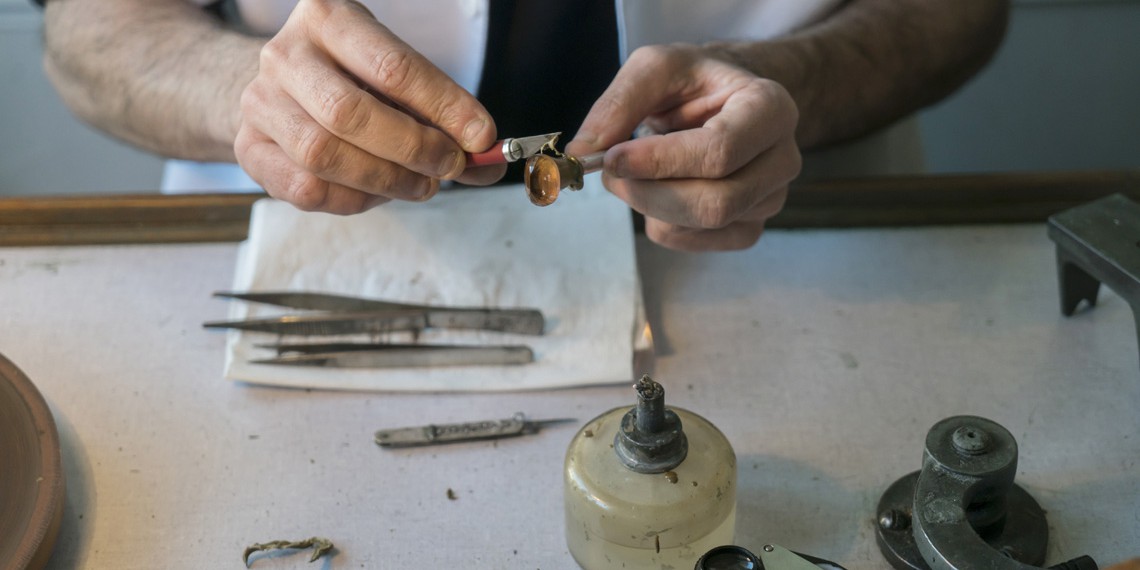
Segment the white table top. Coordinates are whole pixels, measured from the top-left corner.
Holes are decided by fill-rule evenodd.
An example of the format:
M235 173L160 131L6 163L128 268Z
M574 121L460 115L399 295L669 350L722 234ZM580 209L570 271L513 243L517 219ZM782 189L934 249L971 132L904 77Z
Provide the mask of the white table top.
M1104 289L1099 307L1067 320L1059 314L1052 247L1041 225L928 229L770 232L753 250L731 254L684 255L639 242L639 264L659 354L655 377L667 388L667 401L702 414L720 427L734 445L739 461L738 543L754 549L769 542L838 561L852 570L888 567L875 546L873 520L879 495L894 479L919 468L926 429L944 417L966 413L989 417L1011 430L1021 447L1018 481L1047 509L1051 530L1049 564L1087 553L1105 565L1140 553L1140 371L1132 312L1125 301ZM202 330L200 322L225 317L225 304L209 295L231 284L235 245L0 249L0 350L26 372L53 407L63 440L68 490L62 530L51 568L240 568L242 548L254 542L319 535L333 539L339 553L319 565L306 565L307 555L260 559L253 568L572 568L563 537L561 460L576 427L556 428L522 439L398 451L379 450L371 441L376 428L510 416L518 410L539 418L573 416L583 420L634 399L628 386L504 394L398 394L325 392L255 387L221 380L223 335Z

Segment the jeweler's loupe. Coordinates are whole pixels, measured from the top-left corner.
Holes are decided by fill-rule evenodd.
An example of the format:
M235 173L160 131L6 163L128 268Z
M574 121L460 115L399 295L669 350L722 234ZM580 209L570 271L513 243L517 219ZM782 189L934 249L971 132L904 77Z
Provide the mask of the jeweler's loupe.
M835 562L791 551L775 545L768 544L763 547L764 556L759 556L740 546L726 545L713 548L702 556L697 562L693 570L846 570ZM765 558L769 562L765 566Z
M702 556L696 564L694 570L763 570L763 564L759 557L743 547L731 545L715 547Z

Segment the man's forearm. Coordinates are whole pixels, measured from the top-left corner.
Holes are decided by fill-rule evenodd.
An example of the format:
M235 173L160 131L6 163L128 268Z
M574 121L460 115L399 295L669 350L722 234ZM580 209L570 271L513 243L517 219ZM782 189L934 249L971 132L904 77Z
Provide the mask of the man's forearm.
M797 139L802 148L814 148L850 139L882 127L946 96L977 72L992 56L1002 39L1008 18L1009 0L960 0L948 3L925 0L850 0L827 19L787 37L770 42L721 44L733 61L762 76L781 82L789 91L801 111Z
M83 120L118 137L162 155L199 160L234 161L233 142L239 123L239 101L242 90L256 74L261 40L227 30L211 16L183 0L48 0L45 9L45 71L68 106Z

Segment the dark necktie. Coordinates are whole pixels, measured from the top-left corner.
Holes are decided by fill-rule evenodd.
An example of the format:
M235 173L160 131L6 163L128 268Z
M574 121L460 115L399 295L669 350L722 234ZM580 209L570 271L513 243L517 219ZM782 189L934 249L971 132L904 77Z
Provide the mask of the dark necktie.
M619 68L616 19L613 0L491 0L485 63L477 96L495 120L499 138L527 136L559 131L563 132L559 147L570 141L595 100L606 88ZM522 161L513 164L504 182L521 181Z

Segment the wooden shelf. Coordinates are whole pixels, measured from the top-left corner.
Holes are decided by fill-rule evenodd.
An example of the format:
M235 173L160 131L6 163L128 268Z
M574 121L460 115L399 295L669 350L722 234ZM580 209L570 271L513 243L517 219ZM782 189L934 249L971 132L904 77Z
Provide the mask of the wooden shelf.
M830 228L1045 222L1049 215L1118 192L1140 200L1140 171L1111 171L883 177L794 183L784 211L768 223L770 228ZM251 205L265 194L203 194L181 195L140 194L126 195L0 199L0 246L215 242L238 242L246 238Z

